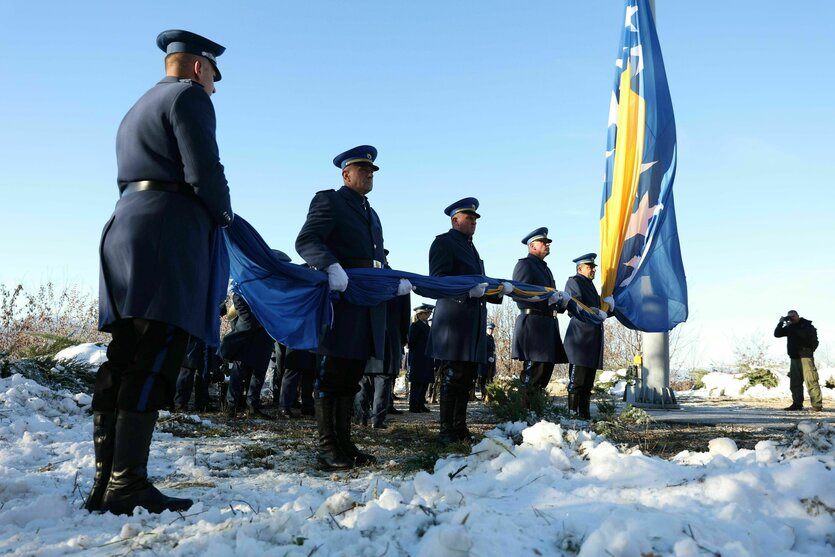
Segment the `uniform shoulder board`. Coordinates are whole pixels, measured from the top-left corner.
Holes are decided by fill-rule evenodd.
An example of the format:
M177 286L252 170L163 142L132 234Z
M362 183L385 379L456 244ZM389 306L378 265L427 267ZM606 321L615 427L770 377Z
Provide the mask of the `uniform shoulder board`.
M185 78L181 79L179 79L179 82L184 84L188 84L197 85L203 87L199 83L191 79Z
M336 190L332 188L328 189L322 190L316 192L316 195L324 193L333 192L337 191Z

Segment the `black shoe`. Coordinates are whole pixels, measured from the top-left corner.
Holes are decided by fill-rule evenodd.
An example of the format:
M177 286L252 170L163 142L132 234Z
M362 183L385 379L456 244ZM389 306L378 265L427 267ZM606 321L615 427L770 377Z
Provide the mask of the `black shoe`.
M295 419L297 416L293 413L291 409L281 408L280 408L277 413L277 417L285 419Z
M275 416L272 415L265 412L261 409L256 407L247 407L247 417L257 419L271 420L275 420Z
M802 405L797 405L793 404L788 407L782 409L785 411L800 411L804 410Z
M422 406L419 410L419 412L427 413L432 412L432 410L425 406Z
M392 406L387 409L387 414L398 415L403 413L404 412L398 409L393 406Z
M136 507L142 507L152 513L159 513L166 510L175 511L184 511L189 509L194 502L189 499L169 497L163 494L147 480L147 465L152 434L158 416L157 412L147 413L139 413L120 410L116 419L113 463L110 480L102 500L102 510L116 514L131 514Z
M823 412L824 410L822 406L813 406L812 409L813 412Z
M102 499L107 487L111 473L114 448L116 416L116 412L94 412L94 428L93 435L94 439L95 469L94 483L90 493L85 503L85 509L91 512L101 510Z
M421 409L409 408L409 413L423 413L423 410Z
M380 422L382 423L376 423L371 425L372 429L388 429L388 425L384 422Z

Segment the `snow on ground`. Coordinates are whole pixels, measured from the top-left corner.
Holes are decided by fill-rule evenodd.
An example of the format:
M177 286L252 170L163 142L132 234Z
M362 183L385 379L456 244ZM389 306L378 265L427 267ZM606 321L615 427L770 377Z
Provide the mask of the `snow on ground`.
M55 356L55 360L73 360L77 362L89 364L92 371L107 360L106 353L107 347L103 345L95 343L85 343L72 346L58 352Z
M728 397L744 399L782 399L791 402L791 394L789 386L788 369L771 370L778 383L776 387L768 388L760 384L751 386L744 372L710 372L701 377L704 388L677 393L691 397L711 398ZM626 386L626 368L615 371L602 371L597 378L597 382L612 384L609 393L617 397L622 397ZM826 384L835 385L835 368L818 369L819 383L824 401L835 401L835 388L828 388ZM804 394L808 406L808 394L804 384Z
M701 377L705 389L694 390L691 394L711 397L726 396L738 398L763 399L784 399L791 402L790 382L787 374L789 370L771 370L779 383L776 387L768 388L760 384L749 386L749 382L744 373L732 373L712 372ZM819 383L824 401L835 401L835 389L826 387L827 382L835 385L835 368L818 369ZM808 406L808 393L804 384L804 395Z
M433 472L394 477L383 469L329 475L310 469L287 470L279 461L274 470L244 467L240 448L248 437L208 437L197 443L165 433L155 432L148 471L162 490L198 501L188 513L151 515L141 511L130 517L86 513L81 507L93 476L92 424L89 395L54 391L19 375L0 380L0 554L45 556L81 553L88 555L130 554L201 556L251 555L422 556L608 555L743 556L833 555L835 544L835 426L802 421L786 444L763 440L752 450L738 449L733 439L717 439L667 460L617 448L598 435L543 421L531 427L521 423L506 423L489 432L466 456L451 456L438 461Z

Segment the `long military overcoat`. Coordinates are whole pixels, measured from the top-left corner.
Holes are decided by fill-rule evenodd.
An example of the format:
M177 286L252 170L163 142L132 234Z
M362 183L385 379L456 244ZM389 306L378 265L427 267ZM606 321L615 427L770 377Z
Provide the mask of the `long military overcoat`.
M470 298L466 296L456 299L439 299L434 312L427 352L431 356L437 360L478 362L483 364L487 361L486 338L486 321L487 317L486 302L501 303L501 298L497 297ZM437 236L430 248L429 257L430 276L484 275L483 263L471 239L462 233L452 229L445 233Z
M295 243L296 250L309 265L323 271L332 264L340 262L344 268L358 266L358 262L378 261L385 262L382 227L376 211L370 207L366 198L343 185L339 190L328 190L317 192L310 204L308 215ZM386 333L386 302L371 307L352 305L340 298L333 303L334 319L332 327L327 330L320 340L319 354L362 360L367 360L371 357L383 360L385 356Z
M217 226L226 226L232 219L229 191L215 137L216 120L213 105L203 87L192 81L166 77L141 97L125 116L118 130L116 144L119 193L123 192L129 182L149 180L191 185L194 195L164 191L144 191L127 193L118 200L113 214L104 227L100 249L99 329L109 331L112 323L124 318L139 318L169 323L207 342L216 342L217 308L225 296L229 268Z
M564 309L558 308L559 304L549 305L547 300L536 302L517 300L517 305L521 311L515 322L512 347L512 359L524 361L562 363L568 363L567 357L560 334L558 322L555 315L543 315L532 312L550 313L555 312L563 313ZM536 285L555 288L555 282L552 274L545 261L529 253L528 257L518 260L513 273L513 280ZM524 310L532 310L527 315Z
M408 344L409 350L408 357L409 381L420 383L431 383L435 381L434 359L426 353L427 344L429 339L430 327L428 323L419 319L410 324L408 335Z
M570 363L576 365L598 369L603 369L603 353L604 331L603 326L584 322L572 317L565 336L565 349ZM572 296L591 308L600 308L600 297L592 280L582 275L578 274L567 280L565 288Z

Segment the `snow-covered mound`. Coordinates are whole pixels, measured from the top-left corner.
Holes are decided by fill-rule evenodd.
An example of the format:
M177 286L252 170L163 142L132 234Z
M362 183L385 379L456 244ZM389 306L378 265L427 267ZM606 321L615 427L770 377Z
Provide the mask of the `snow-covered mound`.
M76 362L87 364L90 368L94 370L107 360L106 353L107 347L96 343L85 343L78 345L69 347L59 352L55 355L55 359L59 361L64 360L72 360Z
M494 429L465 456L439 459L433 472L398 478L379 470L359 475L326 475L310 470L287 471L232 466L247 436L179 439L165 433L155 434L148 471L162 489L198 501L188 513L122 517L87 513L80 508L93 476L92 423L85 398L56 393L18 375L0 382L0 555L113 554L207 556L243 555L424 556L608 555L745 556L831 555L835 544L835 428L804 421L785 444L762 442L753 450L738 449L733 439L717 439L669 461L618 448L596 434L542 421L532 427L508 422Z
M791 400L790 383L786 370L779 371L771 370L777 381L777 386L768 388L760 384L751 386L745 373L734 373L712 372L703 376L701 380L704 385L703 389L692 391L692 394L713 397L725 396L739 398L764 399L782 399ZM818 369L819 379L822 395L825 400L835 400L835 389L826 387L827 382L835 385L835 368Z

